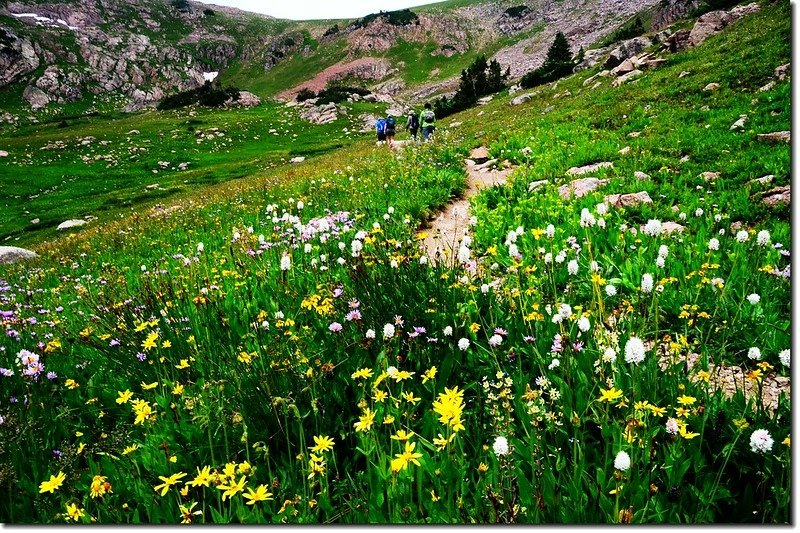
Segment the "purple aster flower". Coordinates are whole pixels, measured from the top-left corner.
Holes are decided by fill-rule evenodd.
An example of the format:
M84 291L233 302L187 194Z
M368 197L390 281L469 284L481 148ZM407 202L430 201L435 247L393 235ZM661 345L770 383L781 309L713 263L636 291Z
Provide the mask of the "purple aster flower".
M48 380L54 380L58 377L56 373L52 371L49 371L46 376Z
M335 333L339 332L343 329L341 324L337 322L334 322L329 325L329 330Z

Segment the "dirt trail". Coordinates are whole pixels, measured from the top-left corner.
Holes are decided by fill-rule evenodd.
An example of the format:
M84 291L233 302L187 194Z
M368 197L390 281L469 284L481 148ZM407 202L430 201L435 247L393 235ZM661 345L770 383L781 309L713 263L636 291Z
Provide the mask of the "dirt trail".
M488 151L484 146L473 151L471 155L472 159L467 160L467 187L464 197L450 203L436 218L428 229L418 232L425 235L422 244L425 254L431 261L449 264L455 262L457 253L464 236L469 234L469 220L471 216L469 210L469 198L476 195L482 188L505 184L507 178L514 168L495 170L488 168L497 161L488 159ZM487 160L479 165L473 159Z

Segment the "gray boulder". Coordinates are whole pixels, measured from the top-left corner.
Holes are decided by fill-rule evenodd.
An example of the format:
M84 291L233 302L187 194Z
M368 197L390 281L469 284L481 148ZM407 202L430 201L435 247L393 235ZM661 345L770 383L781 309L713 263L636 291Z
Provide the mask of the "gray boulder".
M650 39L645 37L640 36L624 41L612 50L604 65L605 69L611 69L619 65L628 59L638 54L653 44Z
M65 221L58 225L57 230L61 231L62 230L78 227L85 225L88 223L86 220L80 219L71 219L66 221Z
M604 199L604 201L609 204L616 207L627 207L642 204L649 204L654 202L646 191L641 191L637 193L617 194L608 195Z
M520 105L530 101L533 95L529 93L528 94L524 94L516 97L514 98L510 101L510 105L513 106Z
M0 246L0 264L13 263L19 261L33 259L39 256L35 252L22 248L10 246Z
M559 193L563 199L569 199L573 197L578 198L582 197L600 187L607 184L609 180L601 180L595 177L588 177L575 180L563 186L559 187Z
M633 79L637 78L644 73L640 70L636 69L623 75L615 79L612 83L612 87L618 87L627 82Z
M23 98L30 104L33 109L38 109L47 105L50 101L49 97L39 88L31 85L27 85L23 93Z
M790 131L780 131L776 132L762 134L757 134L757 139L759 140L771 142L781 142L790 143L791 134Z
M605 168L613 168L613 162L599 162L593 164L587 165L580 167L572 167L567 170L567 175L572 176L576 176L598 171L599 170Z

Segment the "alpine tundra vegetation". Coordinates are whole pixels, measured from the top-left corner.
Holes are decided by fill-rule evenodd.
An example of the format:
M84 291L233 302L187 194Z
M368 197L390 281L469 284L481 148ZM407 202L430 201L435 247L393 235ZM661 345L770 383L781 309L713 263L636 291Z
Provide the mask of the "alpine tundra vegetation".
M351 21L289 22L191 2L84 0L72 4L9 1L0 10L0 175L0 473L0 521L7 523L132 524L146 523L683 524L742 523L789 524L792 505L791 446L790 7L787 1L731 2L486 2L459 0ZM415 107L466 87L474 62L498 62L508 86L439 121L431 142L408 142L400 130L395 149L374 145L374 116ZM514 82L542 65L555 38L572 70L523 90ZM353 88L340 103L294 97L327 89Z

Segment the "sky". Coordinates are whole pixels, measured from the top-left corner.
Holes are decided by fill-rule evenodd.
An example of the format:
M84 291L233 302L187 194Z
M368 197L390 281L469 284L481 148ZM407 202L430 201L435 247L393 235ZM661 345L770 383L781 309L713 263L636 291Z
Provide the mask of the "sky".
M436 3L436 0L343 0L337 1L325 0L198 0L204 3L208 3L233 7L248 11L264 14L279 18L298 20L327 19L343 19L358 18L371 13L401 9L432 3Z

